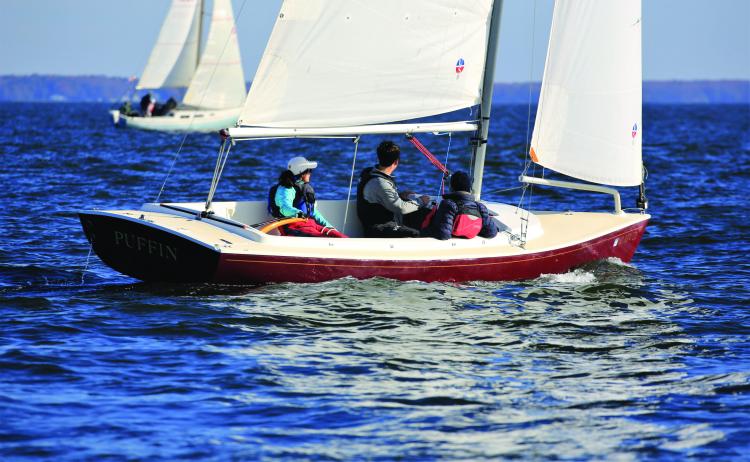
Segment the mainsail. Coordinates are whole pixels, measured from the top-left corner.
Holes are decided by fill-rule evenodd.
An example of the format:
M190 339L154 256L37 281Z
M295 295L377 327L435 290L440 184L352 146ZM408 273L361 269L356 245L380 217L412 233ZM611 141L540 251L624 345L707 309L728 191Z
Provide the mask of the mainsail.
M242 106L246 96L246 91L242 66L233 13L230 0L214 0L212 17L206 45L197 68L184 97L183 101L184 105L207 109L217 109L234 108Z
M200 0L173 0L169 11L160 31L157 42L152 51L136 89L151 89L165 87L183 87L188 85L195 71L197 65L201 16L200 18Z
M569 176L596 183L623 186L639 185L642 181L642 162L641 151L642 133L641 0L556 0L541 93L531 145L531 158L538 164Z
M477 105L480 101L492 0L464 0L460 2L445 0L285 0L282 7L239 120L241 126L301 128L354 126L399 121L444 113Z

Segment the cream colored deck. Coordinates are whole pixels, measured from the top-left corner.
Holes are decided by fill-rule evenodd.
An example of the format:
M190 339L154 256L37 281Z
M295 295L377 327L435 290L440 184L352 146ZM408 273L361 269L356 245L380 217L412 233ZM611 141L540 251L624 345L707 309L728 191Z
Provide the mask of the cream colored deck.
M510 238L511 234L520 232L521 222L515 208L501 204L488 204L490 209L500 212L498 217L502 230L495 239L454 239L443 241L430 238L402 239L361 238L339 239L272 236L258 233L255 229L243 229L209 220L198 220L194 218L167 213L154 212L149 210L167 210L151 203L143 208L148 211L106 211L111 214L125 216L133 220L142 220L149 224L168 230L226 253L254 255L295 256L325 258L346 258L376 260L436 260L522 255L560 248L584 242L619 230L650 218L644 214L625 214L569 212L563 213L539 212L531 215L529 238L524 249L515 244ZM263 220L247 211L251 209L260 214L264 214L262 207L257 203L230 203L216 204L217 215L233 219L246 218L245 223L255 223ZM327 217L336 223L338 216L330 212ZM198 204L178 204L182 206L198 209ZM332 206L341 201L331 201L328 208Z

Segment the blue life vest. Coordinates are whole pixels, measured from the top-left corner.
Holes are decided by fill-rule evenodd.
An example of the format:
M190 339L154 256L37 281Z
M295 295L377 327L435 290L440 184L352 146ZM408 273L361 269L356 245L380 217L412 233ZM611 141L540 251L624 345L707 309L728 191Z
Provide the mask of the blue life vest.
M315 208L315 193L313 188L310 184L298 179L294 184L295 196L293 203L294 207L301 210L307 216L312 216ZM269 189L267 204L267 209L270 214L276 218L284 218L281 213L280 209L275 201L276 193L280 184L277 183Z

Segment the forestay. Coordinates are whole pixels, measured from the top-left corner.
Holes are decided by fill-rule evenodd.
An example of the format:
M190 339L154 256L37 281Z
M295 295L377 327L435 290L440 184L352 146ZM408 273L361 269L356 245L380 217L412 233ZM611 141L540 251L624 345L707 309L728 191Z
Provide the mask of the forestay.
M598 0L556 0L547 58L531 147L531 158L540 165L576 178L597 183L621 186L639 185L642 180L641 143L642 139L641 8L641 0L602 1Z
M173 0L169 11L160 31L159 35L136 89L170 87L184 87L189 84L197 66L200 25L200 0Z
M202 54L199 65L183 99L185 105L208 109L217 109L236 108L243 105L246 95L246 91L233 12L230 0L214 0L212 18L205 48Z
M333 127L385 123L433 115L473 106L480 102L482 81L492 0L378 0L285 0L282 7L239 120L241 126L288 127Z

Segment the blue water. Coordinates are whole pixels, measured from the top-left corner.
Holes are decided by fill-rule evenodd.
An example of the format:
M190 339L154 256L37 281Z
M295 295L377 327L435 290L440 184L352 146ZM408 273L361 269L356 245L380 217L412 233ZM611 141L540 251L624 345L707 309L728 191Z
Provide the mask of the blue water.
M631 265L606 260L569 273L520 282L454 284L342 279L321 284L242 286L144 284L113 272L92 255L87 264L88 247L74 212L91 208L133 208L155 199L174 160L161 200L203 200L208 189L219 141L215 135L190 135L176 158L182 135L111 129L103 104L1 104L0 109L1 194L0 295L0 460L360 460L421 459L750 460L750 336L747 190L750 185L750 109L746 106L647 106L644 111L644 147L652 221ZM216 200L259 199L289 157L303 155L321 162L312 179L323 198L344 198L351 173L353 142L345 140L240 142L233 150ZM486 198L516 203L521 196L515 179L523 168L528 115L526 106L495 107L485 182ZM531 208L610 209L610 200L582 193L534 189ZM403 187L435 193L440 175L415 151L406 148L398 176ZM443 159L450 141L449 169L468 168L467 139L423 136L422 141ZM362 138L356 169L372 163L376 139ZM623 189L625 206L635 206L636 192Z

